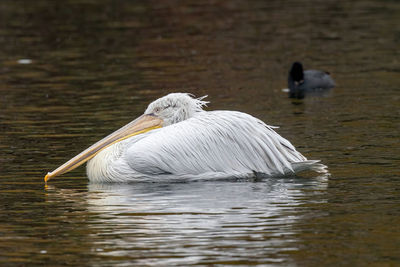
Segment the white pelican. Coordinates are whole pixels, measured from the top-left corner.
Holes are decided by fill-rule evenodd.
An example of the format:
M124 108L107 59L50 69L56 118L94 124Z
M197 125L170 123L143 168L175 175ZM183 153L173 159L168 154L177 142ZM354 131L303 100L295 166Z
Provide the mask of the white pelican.
M253 116L238 111L204 111L203 107L209 102L203 101L204 97L196 99L185 93L172 93L151 103L143 115L91 146L67 162L45 176L45 181L74 169L87 161L87 174L90 181L97 182L124 182L150 180L152 181L175 178L199 179L204 178L208 179L234 177L243 178L261 174L268 176L287 175L306 170L312 170L322 173L327 172L326 167L317 160L309 160L296 150L292 144L275 132L272 128Z

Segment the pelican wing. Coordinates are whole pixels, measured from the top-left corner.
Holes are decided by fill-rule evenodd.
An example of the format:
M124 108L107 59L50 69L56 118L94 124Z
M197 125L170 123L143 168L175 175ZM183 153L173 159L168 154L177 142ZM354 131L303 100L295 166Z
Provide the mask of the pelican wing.
M306 162L306 158L297 151L290 142L279 135L269 126L257 119L245 113L230 111L213 111L211 112L199 112L190 119L159 129L150 132L140 139L134 138L127 146L124 156L124 160L134 172L150 176L155 175L170 174L178 176L202 175L219 176L242 176L256 172L271 175L293 173L293 163Z

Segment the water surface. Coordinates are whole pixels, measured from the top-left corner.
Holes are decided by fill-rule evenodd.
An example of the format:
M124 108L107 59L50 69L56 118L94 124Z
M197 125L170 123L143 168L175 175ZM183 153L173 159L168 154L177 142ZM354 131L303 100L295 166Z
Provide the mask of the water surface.
M399 264L400 231L399 138L400 96L399 29L400 5L395 1L186 1L113 1L109 0L29 1L4 0L0 4L0 189L0 265L81 265L102 266L218 264L225 265L365 265L394 266ZM178 91L189 92L198 96L209 95L209 110L219 109L238 110L254 115L269 124L281 127L277 130L310 159L320 159L329 167L330 177L306 174L296 177L264 179L259 181L214 181L175 183L141 183L125 185L95 185L88 182L83 167L53 180L45 188L42 176L99 139L143 113L148 103L168 93ZM283 91L292 61L302 61L305 67L330 71L338 86L325 97L310 97L294 104Z

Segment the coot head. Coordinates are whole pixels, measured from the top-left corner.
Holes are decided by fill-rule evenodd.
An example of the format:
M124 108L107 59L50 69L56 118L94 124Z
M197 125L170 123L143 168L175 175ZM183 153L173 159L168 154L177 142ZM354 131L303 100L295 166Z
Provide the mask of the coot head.
M299 62L294 62L289 72L288 82L289 90L289 97L292 98L296 98L300 99L304 98L304 91L300 88L299 87L304 81L304 76L303 67L301 63Z
M304 80L303 66L302 65L300 62L294 62L289 73L289 76L292 77L293 81L299 82Z

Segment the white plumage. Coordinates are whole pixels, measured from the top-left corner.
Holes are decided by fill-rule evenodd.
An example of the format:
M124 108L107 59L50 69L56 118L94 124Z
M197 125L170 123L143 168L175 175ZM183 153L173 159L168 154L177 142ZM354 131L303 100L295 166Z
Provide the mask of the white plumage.
M87 173L90 180L96 182L110 182L151 181L173 179L208 179L236 177L241 178L251 177L260 174L268 176L288 175L305 170L312 170L322 173L326 173L326 166L315 160L308 160L294 148L292 144L274 131L272 127L267 125L260 120L244 113L233 111L205 111L201 108L207 103L200 98L196 99L187 94L179 93L173 93L157 100L150 104L144 114L162 119L163 127L133 136L121 141L114 143L97 153L87 164Z

